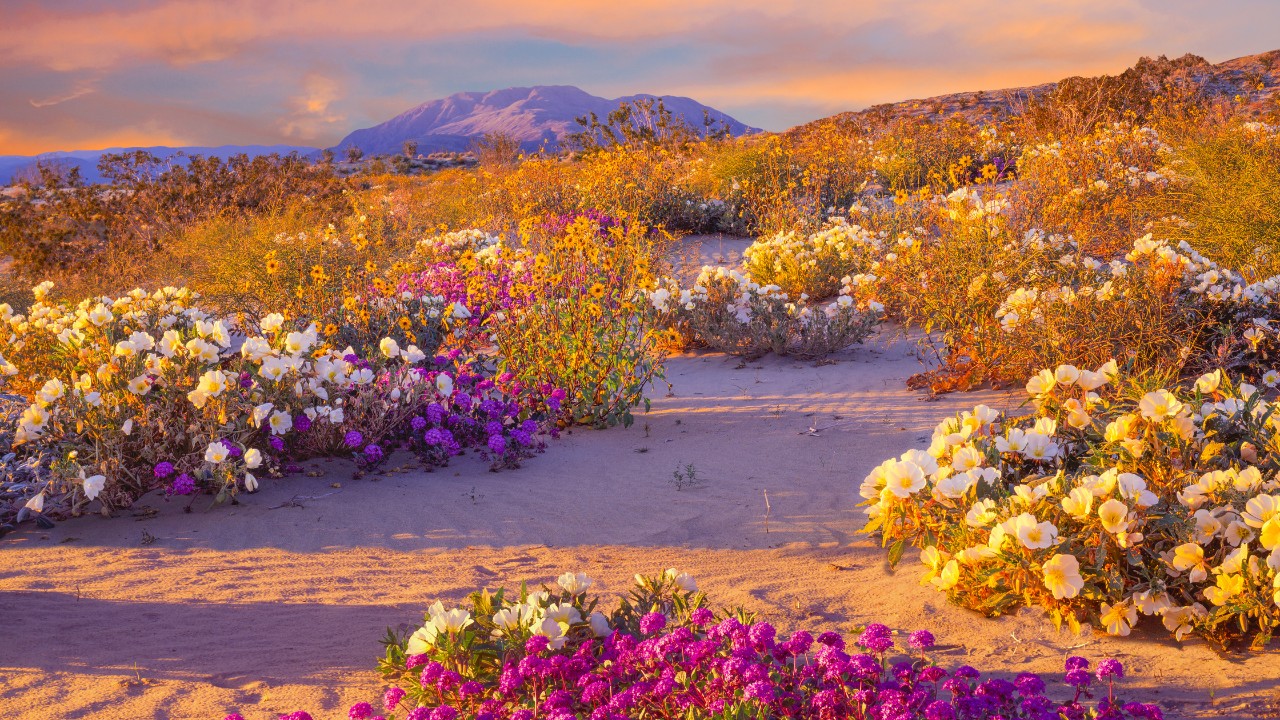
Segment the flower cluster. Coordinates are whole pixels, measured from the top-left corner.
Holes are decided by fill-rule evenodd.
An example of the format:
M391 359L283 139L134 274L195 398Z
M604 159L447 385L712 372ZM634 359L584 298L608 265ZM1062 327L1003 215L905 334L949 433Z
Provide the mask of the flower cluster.
M670 569L658 577L637 576L637 588L610 615L597 610L600 599L587 594L593 582L582 573L565 573L554 586L535 593L523 589L514 603L502 591L474 593L471 610L433 605L426 625L406 639L390 638L382 670L392 685L382 697L380 718L416 720L491 720L657 718L783 717L819 720L921 718L928 720L1092 718L1158 720L1164 716L1157 705L1119 701L1114 690L1125 669L1117 660L1103 659L1092 673L1088 659L1068 658L1060 694L1038 675L1023 672L1010 679L986 677L970 665L948 670L929 659L937 639L926 630L900 634L881 624L865 625L851 642L838 633L797 631L782 637L774 626L741 611L713 613L689 576ZM364 701L350 707L348 718L371 719L378 710ZM284 720L312 717L302 712L280 716ZM1098 700L1092 701L1096 677Z
M1026 385L1037 411L1028 418L1008 418L984 405L938 425L928 450L913 450L879 465L860 487L871 519L864 530L879 532L896 563L909 543L922 547L925 580L960 604L997 615L1023 604L1044 607L1058 623L1092 622L1114 635L1127 635L1142 616L1155 616L1179 639L1194 632L1223 645L1252 634L1256 644L1265 644L1280 622L1280 480L1277 476L1275 403L1251 383L1235 381L1220 370L1205 374L1186 389L1151 388L1123 382L1115 362L1092 371L1064 365L1037 373Z
M0 305L0 316L11 331L3 350L10 386L33 400L17 421L15 443L22 452L55 451L54 478L36 500L43 512L46 497L63 497L72 515L96 499L106 511L127 505L143 493L163 487L169 495L191 495L201 489L226 502L242 490L256 491L263 473L278 474L283 457L301 454L350 454L364 468L379 465L394 445L406 443L437 464L471 446L492 455L496 466L510 465L540 449L541 422L565 397L553 388L522 385L482 360L466 360L457 349L441 356L385 336L373 347L339 349L324 338L314 322L293 330L281 314L269 313L255 323L261 334L246 334L232 318L220 318L201 308L198 296L186 289L166 288L149 294L139 289L119 298L100 297L69 305L48 300L49 285L40 285L30 311L25 316Z
M665 279L648 294L648 301L660 314L660 320L686 344L702 346L729 353L751 357L771 352L802 357L819 357L861 342L871 335L882 319L883 306L874 301L859 304L845 292L823 307L802 293L795 301L777 285L761 285L742 272L721 267L705 267L691 288L681 288L675 280Z

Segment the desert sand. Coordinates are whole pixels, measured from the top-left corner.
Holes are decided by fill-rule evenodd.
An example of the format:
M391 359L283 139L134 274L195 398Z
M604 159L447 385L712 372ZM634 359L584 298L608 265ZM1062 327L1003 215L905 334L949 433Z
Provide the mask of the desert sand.
M918 584L919 568L911 554L897 571L887 570L877 540L857 533L863 522L856 486L871 468L889 455L924 446L936 421L980 402L1016 408L1023 396L992 391L945 396L935 401L904 389L904 379L921 368L912 341L881 339L820 364L775 358L746 363L720 355L687 355L671 359L651 411L629 429L574 430L519 470L493 473L472 457L430 474L413 468L411 455L394 455L385 474L353 479L351 466L339 461L307 463L308 474L271 481L238 506L209 509L203 497L191 515L156 494L141 499L133 517L83 517L40 532L32 526L0 543L0 716L7 718L219 718L234 709L255 720L298 709L317 711L317 719L344 717L349 703L377 698L383 686L372 669L385 628L417 623L430 601L460 602L473 588L548 583L565 570L586 571L605 594L627 593L633 573L676 567L693 574L716 605L741 605L764 614L785 632L798 627L849 630L854 624L878 621L900 630L931 629L945 648L941 662L1011 672L1033 670L1057 677L1067 654L1120 658L1127 666L1126 697L1164 703L1170 717L1274 717L1280 709L1280 657L1275 653L1221 657L1197 640L1178 645L1150 618L1128 639L1055 631L1038 610L992 620L947 604L944 595ZM677 489L672 474L692 463L698 485Z

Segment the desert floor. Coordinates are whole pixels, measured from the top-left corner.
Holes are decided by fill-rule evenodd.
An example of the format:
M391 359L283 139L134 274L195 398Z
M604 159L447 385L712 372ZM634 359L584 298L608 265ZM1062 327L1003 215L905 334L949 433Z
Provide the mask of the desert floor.
M746 363L717 354L673 358L652 410L629 429L574 431L518 470L493 474L471 457L433 474L415 470L410 456L394 457L386 474L353 480L349 464L310 462L307 474L270 482L239 506L209 509L203 498L192 514L154 494L140 501L136 517L81 517L43 533L32 526L0 543L0 716L8 718L213 718L235 709L254 719L303 708L339 718L351 702L375 699L382 687L372 668L385 627L415 624L430 601L459 602L474 588L549 582L564 570L587 571L605 593L626 593L632 574L677 567L693 574L715 603L759 610L781 627L848 628L875 620L903 630L930 628L947 648L942 661L1010 672L1032 670L1057 675L1067 654L1119 657L1128 666L1127 697L1162 702L1173 717L1254 717L1280 713L1280 659L1276 653L1222 658L1199 641L1178 645L1150 620L1126 640L1056 631L1036 610L992 621L947 604L943 595L920 585L914 559L890 573L875 540L859 534L858 483L882 458L924 445L936 420L980 402L1015 407L1022 397L992 392L949 395L933 402L904 388L904 378L920 369L913 342L882 339L821 364L773 358ZM700 484L677 490L672 473L692 463Z

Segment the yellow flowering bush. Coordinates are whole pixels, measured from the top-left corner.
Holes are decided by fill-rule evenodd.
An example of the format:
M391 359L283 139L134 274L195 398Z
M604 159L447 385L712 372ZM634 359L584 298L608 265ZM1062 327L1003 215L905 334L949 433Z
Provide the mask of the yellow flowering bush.
M938 425L927 450L912 450L877 467L860 486L870 520L863 530L880 534L895 565L909 544L917 546L926 571L923 580L960 604L994 616L1024 605L1044 608L1057 624L1090 622L1114 635L1127 635L1143 616L1156 616L1179 640L1192 632L1222 646L1252 635L1255 646L1264 646L1280 623L1280 476L1280 404L1256 387L1214 370L1184 388L1164 389L1124 378L1113 361L1091 371L1066 364L1039 372L1026 383L1035 411L1029 416L1012 418L983 405Z

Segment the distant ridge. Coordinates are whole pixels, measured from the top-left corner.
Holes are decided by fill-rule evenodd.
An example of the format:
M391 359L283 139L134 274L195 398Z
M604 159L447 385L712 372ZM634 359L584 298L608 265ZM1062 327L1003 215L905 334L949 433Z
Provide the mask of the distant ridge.
M81 177L88 183L102 182L102 178L97 171L97 165L102 155L143 150L163 160L171 158L179 153L224 159L243 154L253 157L272 154L287 155L294 152L304 156L310 156L320 153L317 148L304 146L282 145L226 145L213 147L198 146L182 147L153 146L149 147L119 147L96 150L62 151L50 152L32 156L0 156L0 185L12 183L15 175L33 172L39 163L55 164L65 172L79 167Z
M488 133L502 133L519 140L525 149L532 150L544 145L554 150L567 134L579 130L574 119L594 112L602 120L622 102L661 97L667 109L696 128L702 128L704 110L714 121L725 124L734 136L759 132L722 112L686 97L641 94L612 99L594 96L574 86L536 86L510 88L488 92L465 92L426 102L380 124L351 132L334 148L340 152L355 145L366 154L400 154L406 141L417 141L419 153L466 150L472 140Z

